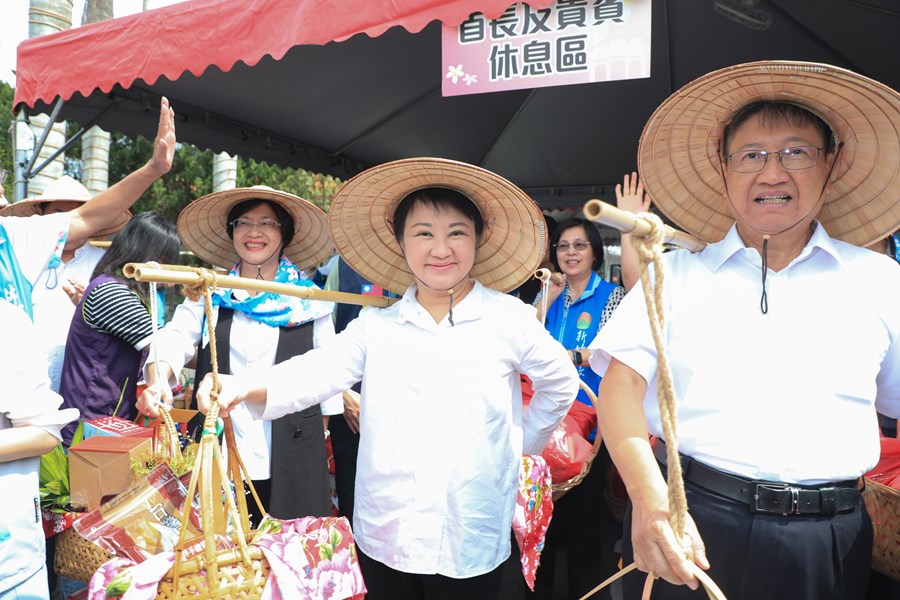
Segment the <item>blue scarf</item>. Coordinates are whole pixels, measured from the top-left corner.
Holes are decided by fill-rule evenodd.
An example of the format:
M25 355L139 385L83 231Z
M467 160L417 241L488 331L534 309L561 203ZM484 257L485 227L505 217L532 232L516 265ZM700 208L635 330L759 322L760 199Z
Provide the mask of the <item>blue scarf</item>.
M239 300L234 298L230 289L217 288L213 293L212 302L215 307L222 306L242 313L250 318L274 327L294 327L331 313L334 303L322 301L312 301L292 296L265 292ZM282 255L274 282L320 289L308 279L301 278L298 270L290 260ZM239 276L239 262L231 269L230 276Z
M0 223L0 298L7 300L10 304L21 307L33 322L32 302L31 297L32 285L22 273L20 265L8 236L4 227Z

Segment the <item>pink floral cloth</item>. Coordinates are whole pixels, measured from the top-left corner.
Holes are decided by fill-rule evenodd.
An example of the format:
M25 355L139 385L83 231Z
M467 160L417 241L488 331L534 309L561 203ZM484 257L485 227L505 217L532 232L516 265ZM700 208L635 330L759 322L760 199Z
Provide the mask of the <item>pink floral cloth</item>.
M366 590L361 574L349 524L346 518L317 518L307 517L288 521L269 520L263 533L253 543L259 546L270 564L271 572L263 592L262 600L363 600ZM109 597L120 596L124 600L155 600L158 583L174 564L175 552L156 554L140 564L118 557L107 562L91 577L88 600L105 600Z
M522 457L522 462L519 473L518 497L513 520L513 529L520 551L523 574L530 590L534 591L534 582L544 544L546 534L552 515L553 506L550 469L541 456L526 455Z

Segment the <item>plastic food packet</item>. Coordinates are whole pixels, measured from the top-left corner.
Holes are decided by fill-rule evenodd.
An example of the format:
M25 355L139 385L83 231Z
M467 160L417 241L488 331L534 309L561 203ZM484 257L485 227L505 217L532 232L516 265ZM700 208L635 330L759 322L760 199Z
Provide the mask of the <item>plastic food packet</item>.
M167 464L162 464L111 500L75 521L74 526L78 533L108 551L118 556L128 558L138 563L153 555L174 549L182 524L181 520L187 491L185 487ZM200 536L199 522L199 512L193 507L188 525L188 539Z
M567 417L554 431L541 453L549 468L554 483L565 482L579 474L583 468L591 452L592 444L585 439Z

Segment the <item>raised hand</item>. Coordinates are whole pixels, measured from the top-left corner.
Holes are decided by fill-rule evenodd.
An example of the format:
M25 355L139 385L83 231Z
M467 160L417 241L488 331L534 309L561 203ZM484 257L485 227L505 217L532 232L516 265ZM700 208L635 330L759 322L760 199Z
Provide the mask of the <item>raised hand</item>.
M617 201L617 207L623 210L636 214L642 212L646 212L650 209L651 201L649 194L644 193L643 183L639 182L638 174L633 171L630 177L627 173L623 178L623 184L617 184L615 189Z
M176 143L174 111L171 107L166 97L162 97L160 105L160 114L157 134L154 144L153 154L147 165L158 178L167 173L172 167L175 151Z

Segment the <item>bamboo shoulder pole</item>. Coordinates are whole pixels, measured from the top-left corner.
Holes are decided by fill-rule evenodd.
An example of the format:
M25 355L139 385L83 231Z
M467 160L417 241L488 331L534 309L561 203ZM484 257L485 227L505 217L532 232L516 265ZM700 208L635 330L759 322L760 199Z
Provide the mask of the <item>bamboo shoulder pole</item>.
M215 274L207 269L188 267L177 265L159 265L144 263L127 263L123 269L123 275L140 281L189 285L196 285L205 279L210 285L215 278L216 285L225 288L277 293L306 299L367 306L387 307L394 303L397 299L378 296L372 296L323 290L249 278Z
M599 200L593 199L584 204L583 211L586 218L590 221L604 224L616 228L622 233L631 234L641 237L646 237L650 232L651 226L648 222L636 215ZM664 235L665 242L674 244L694 252L702 250L707 244L703 241L689 234L666 225Z

